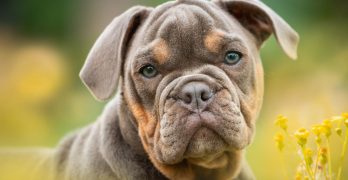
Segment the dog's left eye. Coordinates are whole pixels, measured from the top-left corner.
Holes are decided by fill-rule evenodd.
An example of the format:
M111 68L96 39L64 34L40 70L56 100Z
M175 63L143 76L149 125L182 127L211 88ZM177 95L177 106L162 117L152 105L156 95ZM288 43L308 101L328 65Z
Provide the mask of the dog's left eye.
M239 52L235 51L228 51L230 52L226 52L228 53L226 54L224 62L229 65L233 65L237 63L241 60L242 56L243 55Z
M154 66L150 65L147 65L145 66L140 69L140 73L145 77L147 78L151 78L156 76L158 72Z

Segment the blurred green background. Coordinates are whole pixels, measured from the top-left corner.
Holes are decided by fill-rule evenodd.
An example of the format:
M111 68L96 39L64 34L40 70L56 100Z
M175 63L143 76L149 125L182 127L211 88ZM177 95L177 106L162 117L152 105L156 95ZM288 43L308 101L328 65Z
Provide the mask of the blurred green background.
M130 7L137 4L155 6L166 1L162 0L125 1L117 0L62 0L58 1L36 0L1 0L0 6L0 147L21 147L44 146L54 147L65 134L94 121L101 112L105 103L96 102L78 78L79 71L91 46L101 32L112 19ZM283 168L287 169L288 176L292 179L299 159L294 151L286 152L286 167L281 167L281 157L274 145L273 136L276 132L273 122L278 114L284 114L290 118L290 129L301 127L307 127L321 120L348 110L348 1L344 0L264 0L263 2L280 14L300 35L299 57L298 61L292 61L283 54L273 37L265 44L261 53L265 70L265 93L264 104L257 125L257 130L254 143L248 148L247 157L258 179L284 179ZM334 144L334 153L339 153L339 142ZM348 178L348 172L344 171L344 177ZM344 169L348 168L348 160Z

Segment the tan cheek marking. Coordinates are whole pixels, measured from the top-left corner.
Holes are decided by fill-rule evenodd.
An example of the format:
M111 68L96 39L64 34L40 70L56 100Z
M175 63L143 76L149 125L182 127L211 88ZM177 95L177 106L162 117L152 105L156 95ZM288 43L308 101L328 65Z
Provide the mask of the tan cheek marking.
M190 180L194 179L194 173L193 173L191 168L185 163L181 163L177 165L164 165L157 161L155 153L153 147L149 141L148 136L149 133L155 133L155 129L159 130L159 126L157 123L157 129L153 122L155 119L151 115L149 118L149 113L146 112L141 104L134 102L128 101L129 106L133 114L137 120L139 124L140 137L144 148L145 150L149 155L150 159L159 170L161 172L167 177L171 179L175 179Z
M167 178L171 179L175 179L190 180L194 179L194 175L191 168L189 167L187 163L181 163L177 165L165 165L161 163L156 159L156 155L154 151L153 146L149 141L149 134L154 134L156 131L156 129L159 130L159 123L156 127L156 119L148 113L142 105L128 98L125 92L125 99L131 111L136 119L138 123L139 129L139 133L144 149L148 154L151 161L152 161L159 171L163 173Z
M140 104L132 102L130 102L129 105L132 112L134 116L138 122L140 124L144 124L144 123L146 124L148 120L147 121L147 116L144 109Z
M153 145L149 137L154 135L155 132L159 130L159 123L156 123L156 119L148 112L144 109L142 105L136 102L128 101L129 106L134 116L137 120L139 124L139 133L144 149L148 154L150 159L159 171L164 174L167 178L172 179L193 180L195 176L193 172L191 167L186 163L181 163L174 165L166 165L161 163L156 159L156 155L153 148ZM153 135L148 135L152 133Z
M147 134L149 137L149 138L151 137L152 139L154 135L156 130L156 125L159 124L155 118L156 117L154 117L148 113L148 117L149 117L148 119L149 121L145 128L147 129L145 129L147 133Z
M158 40L155 45L153 51L154 57L156 61L160 64L162 64L166 62L170 55L170 51L168 46L165 40L163 39Z
M191 167L186 163L182 163L175 165L165 165L161 163L156 159L156 155L153 148L152 142L149 142L149 136L153 136L157 129L159 131L159 125L156 121L155 117L151 116L149 112L147 112L143 106L137 102L127 98L126 92L125 94L125 99L130 109L137 121L139 126L139 133L144 149L148 154L151 160L160 172L170 179L175 179L190 180L194 179L194 174Z
M207 49L211 52L215 53L219 53L219 52L221 48L221 44L223 37L223 33L215 30L216 31L212 31L207 34L204 40L204 44Z
M133 112L136 119L138 120L139 126L143 126L141 127L145 130L146 136L147 138L151 138L154 136L156 125L157 124L156 121L155 117L152 116L151 113L147 112L142 106L138 104L134 104L133 107Z
M150 112L146 112L148 111L140 104L131 100L126 102L129 106L131 111L137 122L139 126L140 127L145 130L147 139L148 138L152 138L155 132L156 124L156 120L154 116L152 116Z

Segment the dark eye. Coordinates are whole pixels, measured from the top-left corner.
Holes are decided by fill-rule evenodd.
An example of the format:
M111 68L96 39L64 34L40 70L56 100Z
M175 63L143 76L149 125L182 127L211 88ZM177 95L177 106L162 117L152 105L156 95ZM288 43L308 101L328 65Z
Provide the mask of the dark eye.
M147 65L143 67L140 69L140 72L144 77L151 78L156 76L158 72L154 66L150 65Z
M228 51L230 52L226 52L228 53L226 54L224 62L229 65L233 65L237 63L241 60L242 56L240 52L234 51Z

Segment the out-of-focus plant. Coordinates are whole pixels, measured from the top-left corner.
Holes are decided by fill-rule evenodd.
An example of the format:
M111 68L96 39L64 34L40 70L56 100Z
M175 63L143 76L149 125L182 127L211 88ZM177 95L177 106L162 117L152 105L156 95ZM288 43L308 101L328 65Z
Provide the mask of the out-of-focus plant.
M66 76L67 68L65 64L68 60L59 48L46 42L28 41L21 43L12 40L8 42L0 42L0 101L2 102L0 105L0 146L29 145L39 142L49 142L52 133L53 119L48 113L51 106L49 102L58 96L62 88L66 86L67 81Z
M274 138L278 150L282 153L287 146L295 141L297 145L294 147L298 150L301 160L298 166L295 178L296 180L307 179L313 180L322 179L333 179L340 180L342 175L343 166L348 144L348 113L342 113L342 115L329 118L331 119L326 119L320 124L313 125L310 130L302 127L297 130L291 136L288 132L288 118L282 115L278 116L274 124L282 130L276 134ZM332 159L331 155L335 155L330 152L330 138L339 138L342 143L342 149L339 155L339 159L337 171L332 168ZM313 141L316 147L311 147L310 141ZM335 133L333 137L333 129ZM344 131L346 135L342 135Z

